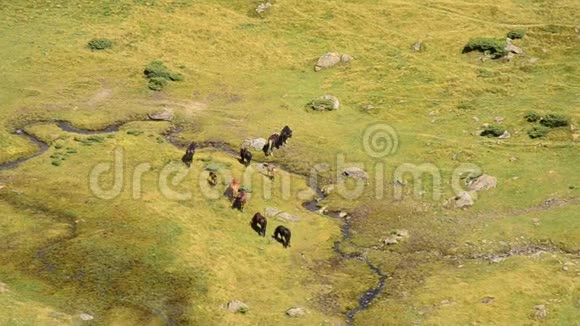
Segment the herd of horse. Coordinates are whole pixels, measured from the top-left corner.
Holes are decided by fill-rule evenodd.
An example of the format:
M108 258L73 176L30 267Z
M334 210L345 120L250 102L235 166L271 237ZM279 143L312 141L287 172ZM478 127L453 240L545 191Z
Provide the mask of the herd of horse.
M232 208L243 212L246 203L249 197L246 189L240 187L240 183L234 176L223 194L232 201ZM270 136L262 149L266 156L272 156L273 150L283 147L292 136L292 131L287 125L279 133L275 133ZM267 218L258 212L255 213L250 222L250 226L261 236L265 237L267 224ZM291 231L282 225L278 225L275 230L272 237L279 242L286 248L290 246ZM190 168L197 146L196 142L192 142L187 148L185 153L182 158L182 162ZM244 164L246 167L250 165L253 156L250 150L243 145L240 150L240 163ZM264 162L263 166L268 176L273 179L276 171L275 166ZM208 184L213 187L217 185L218 181L218 175L213 171L209 171L208 180Z

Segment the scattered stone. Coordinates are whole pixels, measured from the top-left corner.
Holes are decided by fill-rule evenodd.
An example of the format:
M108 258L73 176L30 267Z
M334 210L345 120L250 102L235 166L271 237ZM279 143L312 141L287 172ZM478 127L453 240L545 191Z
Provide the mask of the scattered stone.
M325 95L308 103L308 107L309 107L314 110L319 111L327 111L338 110L340 107L340 102L337 97L330 95Z
M468 188L471 191L476 191L487 190L491 189L496 188L497 184L497 178L486 174L484 174L476 178L469 183Z
M386 245L393 245L398 243L397 237L393 235L394 236L390 236L384 239L383 242Z
M347 54L341 54L337 52L328 52L320 57L315 65L314 70L319 71L323 69L329 68L341 62L346 63L351 61L355 58Z
M326 185L321 188L321 191L324 196L327 196L331 194L334 190L336 186L335 184L328 184L330 185Z
M259 15L261 15L267 11L272 7L272 4L269 2L265 2L267 3L262 3L257 6L256 11Z
M286 311L286 315L290 317L301 317L305 316L306 313L304 309L299 307L295 307L297 308L292 308Z
M516 157L512 156L513 157L510 157L509 161L512 162L514 162L518 160Z
M506 51L510 53L518 54L522 54L523 52L523 50L519 47L516 46L512 44L512 40L508 38L506 40L506 45L504 49Z
M494 120L496 123L499 123L504 121L505 119L502 117L495 117Z
M456 302L448 299L445 299L440 302L441 307L442 306L447 306L456 304Z
M397 236L404 239L408 239L410 237L409 232L410 231L406 230L402 229L403 230L397 230L393 233Z
M348 167L342 171L342 175L346 177L352 177L356 179L367 180L368 180L369 176L368 175L365 171L360 168L356 167Z
M455 198L455 207L458 208L465 208L473 205L474 201L471 195L467 192L462 192L456 197Z
M375 109L375 106L374 106L370 104L364 104L366 105L362 105L362 109L367 111L371 111L371 110Z
M258 151L261 151L264 147L267 142L267 140L263 138L256 138L254 139L248 139L243 141L242 146L242 147L247 148L252 148Z
M274 208L269 207L265 209L265 216L269 218L272 217L273 217L281 213L281 211L275 208Z
M540 224L540 220L537 218L533 218L532 221L535 226L539 226Z
M507 131L503 131L505 132L497 138L499 139L507 139L511 138L511 134L506 130Z
M149 113L148 116L151 120L160 121L172 121L174 117L173 111L170 109L164 109L164 110L153 113Z
M532 308L537 311L535 313L535 318L540 319L546 318L547 314L546 306L543 304L542 304L541 305L537 305Z
M348 213L343 211L342 211L338 213L339 218L344 218L348 216Z
M481 303L486 304L490 304L494 302L495 300L495 298L491 296L488 296L484 297L481 301Z
M235 313L246 313L249 309L248 305L239 300L233 300L229 302L228 302L226 306L226 307L230 312Z
M544 202L543 206L546 208L553 206L557 201L557 199L555 198L549 198Z
M563 266L562 269L564 271L568 271L569 269L569 267L567 266Z
M415 51L416 52L422 52L426 50L426 47L421 40L419 40L417 41L411 45L411 50Z
M495 256L497 257L492 257L490 260L491 263L500 263L504 260L506 259L503 257Z
M283 212L277 215L276 216L277 219L286 222L296 222L300 221L300 218L294 215L290 214L286 212Z
M327 206L324 206L322 207L318 210L314 212L321 215L325 215L326 214L328 210L327 211Z
M84 321L89 321L94 319L94 317L92 315L84 313L83 313L79 315L80 319Z

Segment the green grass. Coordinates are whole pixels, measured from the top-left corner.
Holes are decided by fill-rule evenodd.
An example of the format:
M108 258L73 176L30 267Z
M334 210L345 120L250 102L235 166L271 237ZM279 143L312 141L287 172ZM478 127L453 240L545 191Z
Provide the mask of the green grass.
M276 2L268 15L259 19L252 14L256 4L245 1L77 1L74 6L62 1L43 2L27 0L0 4L3 31L0 35L0 113L0 163L33 154L36 146L12 133L20 127L51 145L47 152L13 170L0 172L0 245L0 278L11 290L9 296L0 296L0 324L45 324L77 321L79 311L91 310L97 324L156 324L167 318L201 324L333 323L357 303L358 296L377 281L361 261L340 261L332 252L333 242L341 237L336 221L305 212L295 194L306 187L305 179L293 174L292 199L284 199L278 189L271 200L262 200L258 178L252 185L253 197L244 215L230 210L228 201L206 199L198 194L199 177L208 164L219 164L241 175L241 166L232 156L209 150L197 151L189 178L179 187L193 192L192 200L168 200L159 192L157 176L168 162L180 166L181 153L160 137L172 125L164 122L131 122L112 135L78 135L64 132L50 121L65 120L80 128L98 129L120 121L146 120L149 113L170 107L176 115L172 123L182 128L181 141L224 141L236 150L245 138L267 137L288 124L295 132L287 147L268 157L254 151L255 160L277 163L306 176L315 164L328 163L331 169L322 175L329 184L340 170L336 154L346 154L346 161L364 163L371 182L358 200L345 200L334 193L322 204L352 210L353 245L343 244L346 250L364 252L391 276L388 287L369 310L356 317L357 324L409 324L418 319L428 324L486 323L493 316L506 323L530 322L531 306L544 302L554 288L562 302L550 303L547 324L570 324L575 312L570 275L560 273L554 260L512 257L503 266L475 260L459 270L437 254L500 253L499 240L520 245L544 243L571 251L577 250L575 205L535 211L547 198L578 198L578 131L557 127L541 138L531 140L527 132L533 125L522 118L529 111L567 116L572 126L579 126L578 94L580 53L576 41L578 3L568 0L558 2L516 0L497 3L438 1ZM498 188L480 193L473 207L465 211L441 209L442 202L453 195L452 171L463 163L475 164L498 179ZM300 216L302 221L291 225L294 234L290 250L255 235L247 225L252 213L270 205ZM122 196L110 201L97 199L88 189L86 179L93 165L110 161L116 147L122 147L127 166ZM508 63L481 60L478 53L460 54L469 39L485 36L500 37L514 30L527 30L525 37L513 43L526 51ZM425 192L421 198L412 195L413 179L407 174L403 201L393 201L395 169L403 163L436 165L441 174L441 199L433 199L432 181L424 176ZM394 154L378 159L368 156L361 145L364 128L375 122L387 123L396 130L400 146ZM142 71L154 60L162 60L171 72L186 77L156 93L149 90ZM354 61L315 73L312 68L318 57L331 50L355 56ZM339 111L317 112L304 108L308 101L330 93L342 101ZM393 229L409 229L412 238L387 250L372 250ZM497 116L513 137L502 140L479 137L483 124L493 124ZM136 165L151 163L151 171L144 173L141 199L133 199L130 180ZM60 268L58 273L46 272L32 254L54 240L46 258ZM236 297L251 306L247 315L228 314L218 306ZM384 198L375 198L375 163L385 164ZM299 304L310 311L305 319L287 320L283 311ZM86 42L96 38L108 38L115 45L105 51L90 51ZM419 38L429 44L428 51L413 53L408 47ZM481 295L495 295L499 304L489 306L476 304ZM69 241L69 219L79 220L77 237ZM479 242L492 239L494 244L464 250L465 241ZM444 298L453 298L458 304L443 308L435 307ZM185 310L176 310L171 302L187 302ZM62 321L51 319L51 311L63 312ZM75 272L85 269L85 279L74 279ZM514 285L500 288L503 275ZM397 297L396 289L409 293L406 298ZM416 309L431 307L419 316ZM528 221L538 217L539 227ZM375 110L360 109L369 103Z

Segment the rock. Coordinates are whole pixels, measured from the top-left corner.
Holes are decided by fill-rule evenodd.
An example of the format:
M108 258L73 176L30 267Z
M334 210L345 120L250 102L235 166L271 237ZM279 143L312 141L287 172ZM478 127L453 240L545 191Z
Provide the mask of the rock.
M473 205L474 201L471 195L467 192L462 192L456 197L455 198L455 207L458 208L465 208Z
M300 218L294 215L290 214L286 212L283 212L277 215L276 216L277 219L286 222L296 222L300 221Z
M535 310L536 310L535 315L534 315L536 319L542 319L546 317L547 315L546 305L542 304L541 305L537 305L532 308Z
M229 302L228 302L226 306L226 307L230 312L237 313L246 313L249 309L248 305L247 305L239 300L233 300Z
M401 229L403 230L397 230L393 233L397 236L401 238L405 239L409 238L409 231L407 230Z
M321 188L321 191L324 196L327 196L331 194L334 190L336 186L334 185L336 184L328 184L330 185L326 185Z
M514 55L512 52L508 52L505 56L502 56L499 60L503 61L504 62L509 62L513 59Z
M415 51L416 52L421 52L426 50L426 48L421 40L419 40L417 41L411 45L411 50Z
M282 212L281 211L275 208L267 207L269 208L265 208L265 216L269 218L277 215Z
M375 109L375 106L374 106L370 104L364 104L366 105L362 105L361 108L366 111L370 111Z
M506 51L510 53L518 54L522 54L523 52L524 51L520 48L512 44L512 40L508 38L506 40L506 45L504 49Z
M351 56L347 54L342 54L340 60L341 62L346 63L351 61L355 59Z
M512 156L513 157L510 157L509 161L512 162L514 162L518 160L516 157Z
M505 132L497 138L499 139L507 139L511 138L511 134L506 130L507 131L503 131Z
M491 263L499 263L506 259L503 257L495 256L497 257L492 257L490 260Z
M356 179L364 180L368 180L369 176L368 175L365 171L360 168L356 167L348 167L342 171L342 175L346 177L352 177Z
M272 7L272 4L269 2L265 2L267 3L262 3L257 6L255 11L260 15L261 15L267 11Z
M325 111L338 110L340 107L340 102L337 97L330 95L324 95L310 102L308 105L310 108L319 111Z
M495 298L491 296L488 296L484 297L481 301L481 303L486 304L490 304L494 302L495 300Z
M79 315L80 319L84 321L89 321L94 319L94 317L92 315L84 313L83 313Z
M472 116L472 118L474 122L478 122L481 120L479 118L474 116L473 118Z
M267 140L263 138L257 138L253 139L248 139L243 141L242 146L243 147L248 148L252 148L258 151L261 151L267 142Z
M534 218L533 217L532 222L535 226L539 226L540 224L540 220L538 218Z
M173 111L169 109L164 109L164 110L156 112L157 113L149 113L148 116L151 120L162 121L172 121L174 117Z
M456 304L456 302L448 299L445 299L440 302L441 307L442 306L447 306Z
M497 178L489 175L484 174L476 178L469 183L468 188L471 191L476 191L487 190L491 189L496 188L497 184Z
M338 213L338 217L340 218L344 218L348 216L348 213L343 211L342 211Z
M297 308L292 308L286 311L286 315L290 317L301 317L305 316L306 313L304 309L299 307L295 307Z
M538 62L539 60L539 58L535 57L533 57L529 59L528 62L532 64L534 64Z
M504 121L506 119L502 117L495 117L494 120L496 123L499 123Z
M393 245L398 243L396 236L390 236L386 238L382 241L385 245Z

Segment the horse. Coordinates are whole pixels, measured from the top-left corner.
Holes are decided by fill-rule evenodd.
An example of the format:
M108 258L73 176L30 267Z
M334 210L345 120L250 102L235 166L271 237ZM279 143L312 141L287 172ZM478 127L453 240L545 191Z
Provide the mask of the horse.
M237 209L242 212L247 201L247 199L248 197L246 192L242 190L235 199L232 205L232 208Z
M259 212L255 214L251 220L250 224L253 230L257 232L257 233L265 238L267 223L266 217L262 216Z
M240 162L246 166L246 167L250 165L252 158L252 154L249 150L244 147L243 146L240 150Z
M237 195L240 185L239 181L235 178L234 177L226 189L224 193L224 195L228 197L230 200L234 199Z
M186 150L186 151L181 160L187 167L190 167L195 153L195 149L197 148L197 144L194 142L192 142L188 147Z
M286 144L288 139L292 137L292 130L286 125L282 130L280 133L280 138L279 136L278 143L277 148L278 148L285 145Z
M279 148L279 141L280 135L276 133L274 134L273 134L269 137L267 142L263 148L263 150L266 156L268 156L272 155L273 149L274 147Z
M291 233L289 229L281 225L279 225L275 230L273 235L272 236L275 240L283 244L284 248L290 247L290 245Z
M213 187L214 186L216 186L218 181L217 180L217 176L215 172L214 171L210 171L209 173L208 180L208 184Z

